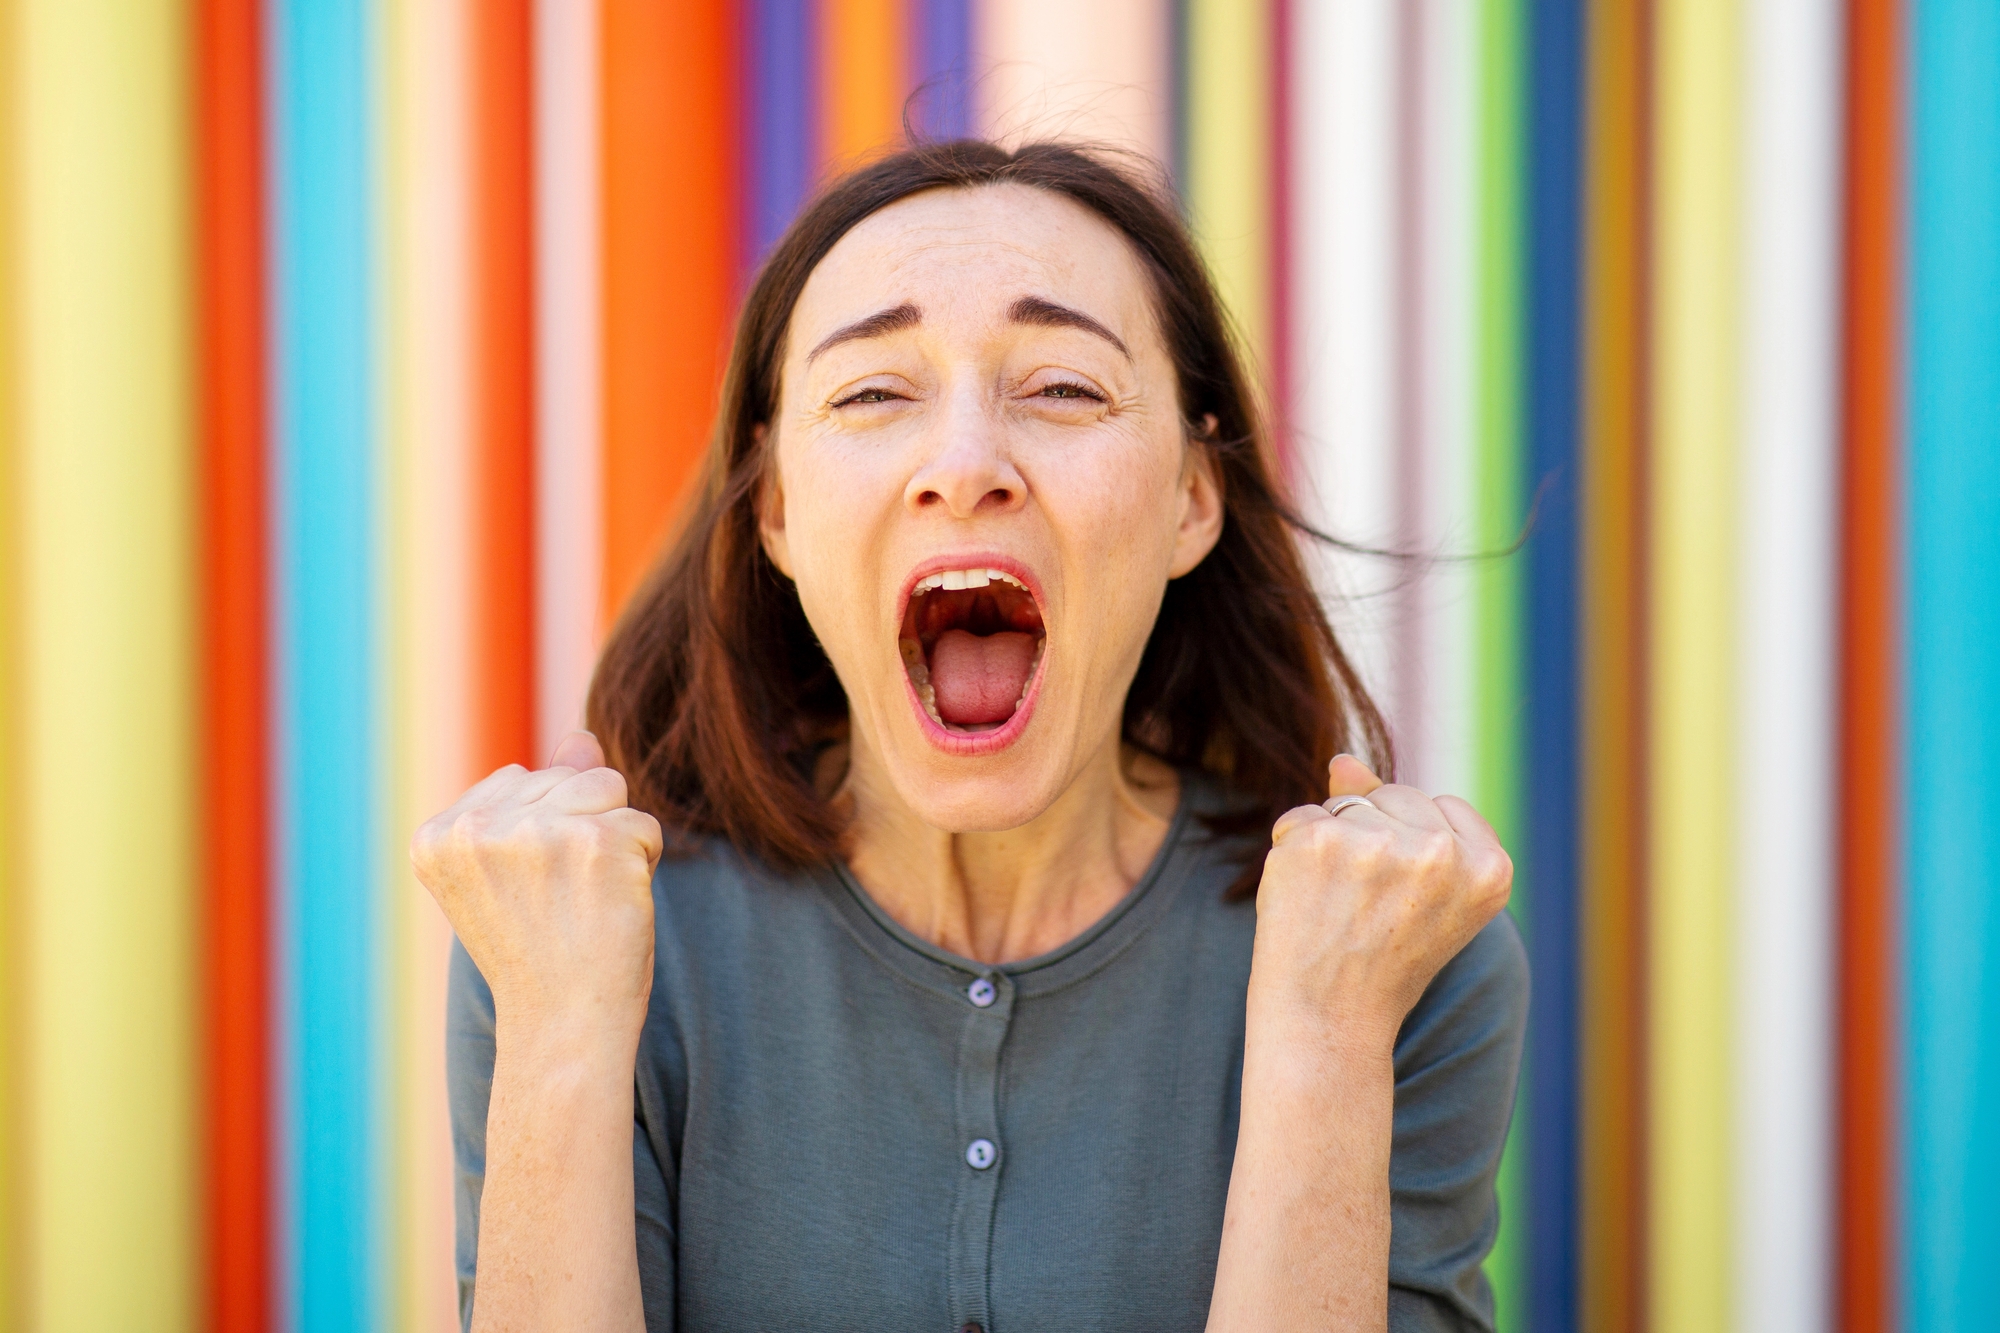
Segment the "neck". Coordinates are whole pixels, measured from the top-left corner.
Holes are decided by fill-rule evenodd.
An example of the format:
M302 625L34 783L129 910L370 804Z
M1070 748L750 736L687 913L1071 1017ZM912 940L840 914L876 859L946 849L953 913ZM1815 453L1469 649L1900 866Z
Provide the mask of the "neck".
M918 819L879 771L856 755L841 788L853 811L850 869L877 904L903 927L940 948L993 965L1045 954L1080 934L1122 900L1147 870L1165 837L1178 799L1178 777L1168 765L1122 746L1114 736L1105 743L1056 802L1030 823L1002 832L956 833L939 830Z

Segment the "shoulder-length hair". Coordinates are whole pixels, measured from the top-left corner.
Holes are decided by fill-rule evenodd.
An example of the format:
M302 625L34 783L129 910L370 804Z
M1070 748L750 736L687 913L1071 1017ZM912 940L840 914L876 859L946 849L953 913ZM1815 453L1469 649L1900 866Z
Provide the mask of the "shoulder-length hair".
M759 540L758 495L773 458L760 428L776 411L788 323L808 275L850 228L888 205L927 190L1014 183L1054 192L1097 214L1130 241L1148 271L1191 442L1214 459L1226 510L1219 541L1204 561L1169 585L1124 707L1124 739L1174 766L1213 774L1236 798L1230 814L1209 820L1216 834L1263 832L1287 808L1324 799L1329 758L1350 749L1385 767L1392 761L1385 723L1331 629L1306 572L1297 536L1309 532L1280 493L1270 441L1209 274L1168 197L1079 146L1037 141L1012 151L983 140L914 145L833 181L792 224L759 271L739 317L707 460L677 536L621 615L601 656L588 700L587 720L628 782L635 805L659 817L671 840L712 834L780 869L827 862L843 851L844 819L813 781L820 751L846 733L847 699L803 612L794 585L770 563ZM1246 865L1239 889L1253 889L1260 860Z

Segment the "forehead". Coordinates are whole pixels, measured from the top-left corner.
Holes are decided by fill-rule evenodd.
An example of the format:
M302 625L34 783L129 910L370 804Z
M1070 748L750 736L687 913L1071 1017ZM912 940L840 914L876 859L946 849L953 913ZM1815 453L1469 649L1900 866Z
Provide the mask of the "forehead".
M794 309L795 345L812 346L815 334L906 301L931 314L946 315L969 302L1002 310L1023 294L1044 295L1085 310L1131 342L1151 325L1150 287L1143 265L1128 239L1085 206L1050 191L1013 183L974 187L932 190L899 201L864 219L837 242L811 274Z

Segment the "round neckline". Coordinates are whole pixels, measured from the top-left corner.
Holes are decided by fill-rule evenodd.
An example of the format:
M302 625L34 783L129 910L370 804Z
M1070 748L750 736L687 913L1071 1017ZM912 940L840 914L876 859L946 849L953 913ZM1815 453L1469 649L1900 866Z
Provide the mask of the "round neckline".
M1175 813L1145 872L1116 904L1070 940L1041 954L1004 964L985 964L932 944L897 922L867 892L844 862L836 861L829 867L833 900L863 946L891 968L929 987L950 992L955 998L968 977L1008 977L1021 994L1041 994L1082 977L1111 959L1153 919L1174 894L1161 888L1163 882L1173 888L1186 880L1188 856L1183 855L1198 775L1183 772Z

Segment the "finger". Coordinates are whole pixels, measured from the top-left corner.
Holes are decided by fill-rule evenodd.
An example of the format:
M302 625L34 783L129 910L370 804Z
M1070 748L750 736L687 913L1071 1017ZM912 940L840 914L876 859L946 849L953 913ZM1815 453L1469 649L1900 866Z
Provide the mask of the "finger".
M1366 796L1380 811L1407 825L1447 832L1453 831L1449 822L1429 796L1417 788L1398 784L1385 784Z
M625 778L614 769L599 767L577 773L570 773L566 770L545 770L550 773L561 772L569 774L555 785L541 798L545 804L562 813L579 815L600 814L627 806L629 793Z
M557 766L531 772L525 775L511 795L511 799L520 804L528 804L544 799L553 791L577 774L577 770L566 766Z
M450 814L474 808L496 799L529 774L529 770L518 764L509 764L497 769L466 790L445 814Z
M557 746L550 761L550 767L566 767L579 772L604 766L606 761L603 749L593 734L585 729L570 732Z
M1383 785L1381 779L1363 763L1352 755L1343 753L1335 756L1328 765L1330 798L1348 795L1368 795Z
M615 827L631 839L644 854L649 868L656 866L663 852L663 833L660 825L654 817L642 811L627 807L606 812L598 817Z
M1305 805L1288 810L1275 822L1272 833L1272 845L1277 846L1286 835L1295 832L1302 827L1331 817L1325 808L1317 805Z
M1455 796L1445 795L1435 798L1434 804L1449 824L1453 832L1463 841L1474 844L1489 844L1498 848L1500 841L1492 827L1469 802Z

